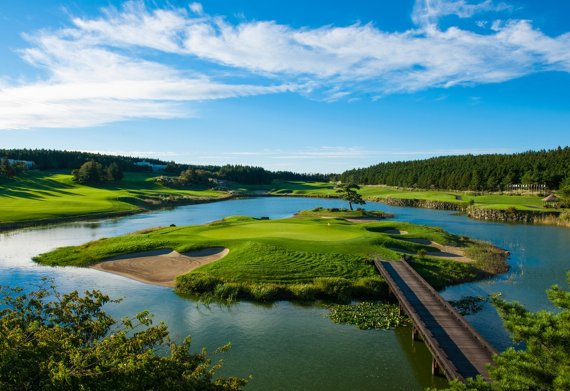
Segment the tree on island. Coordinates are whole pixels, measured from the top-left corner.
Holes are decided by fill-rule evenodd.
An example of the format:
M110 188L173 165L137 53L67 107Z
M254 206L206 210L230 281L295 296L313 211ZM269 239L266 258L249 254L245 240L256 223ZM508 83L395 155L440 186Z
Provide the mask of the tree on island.
M561 391L570 389L570 292L562 290L559 286L553 286L547 292L548 298L559 311L554 313L543 310L535 313L527 311L523 306L517 303L509 303L494 297L493 302L504 322L506 328L511 334L514 342L524 344L525 348L518 350L514 348L510 348L494 357L494 364L489 369L491 379L489 383L480 376L475 379L469 379L464 383L456 381L450 383L450 390L457 391L477 390L486 391L529 390L548 390ZM570 272L567 276L570 285Z
M353 204L364 205L365 203L361 195L356 191L361 188L356 184L345 184L339 183L335 188L336 192L339 196L340 199L348 201L350 210L353 210Z
M221 366L221 362L213 363L205 350L195 353L190 352L190 336L178 345L170 339L168 328L163 322L153 327L150 313L144 311L131 318L123 318L119 323L102 310L105 305L118 302L96 290L87 291L83 297L76 291L62 295L52 286L25 293L20 289L0 288L0 389L5 390L184 390L225 391L240 390L247 383L247 379L232 377L214 377L215 373ZM222 352L228 349L228 345L215 352Z

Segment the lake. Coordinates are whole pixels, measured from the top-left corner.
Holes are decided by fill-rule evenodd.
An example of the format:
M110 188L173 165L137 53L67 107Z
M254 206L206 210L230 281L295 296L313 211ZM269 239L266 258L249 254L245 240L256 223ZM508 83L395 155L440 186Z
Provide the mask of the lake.
M225 375L254 376L247 390L420 390L428 386L445 386L445 380L431 376L430 354L421 342L412 342L409 327L390 331L378 330L361 331L352 326L334 324L326 318L327 310L319 306L306 306L285 302L266 306L249 303L239 303L230 307L211 305L207 307L176 295L171 289L148 285L96 270L77 268L53 268L37 265L30 259L35 255L63 246L80 244L88 241L157 226L202 224L232 215L278 218L288 217L301 210L317 207L346 207L344 202L331 199L262 197L186 206L115 219L73 223L0 233L0 284L32 289L44 277L50 277L63 291L93 289L99 289L115 298L125 298L121 304L110 306L107 310L117 318L147 309L154 313L157 320L167 321L173 335L181 338L191 333L194 348L206 347L210 351L228 342L232 342L232 349L224 355L224 367L220 373ZM447 288L441 294L448 299L457 299L464 295L486 295L501 291L506 299L519 301L532 310L551 309L544 291L554 283L565 286L565 272L570 269L570 229L535 225L513 225L478 221L446 211L391 207L378 203L367 203L367 209L385 211L395 214L395 220L440 227L452 233L488 241L511 251L510 272L487 280ZM467 317L468 321L500 351L511 344L493 307L487 304L482 312Z

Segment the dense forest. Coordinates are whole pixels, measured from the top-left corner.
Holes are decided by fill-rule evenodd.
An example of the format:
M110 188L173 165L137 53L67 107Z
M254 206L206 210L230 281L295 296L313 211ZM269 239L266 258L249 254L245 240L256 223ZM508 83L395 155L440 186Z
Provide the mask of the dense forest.
M423 160L382 163L366 168L349 170L340 175L342 182L365 184L381 184L395 186L408 187L484 191L508 190L512 185L544 185L549 189L558 189L565 178L570 177L570 147L560 148L552 150L531 151L513 154L499 154L448 156L437 157Z
M328 181L333 175L315 174L303 174L286 171L271 172L260 167L241 165L226 165L222 166L178 164L174 162L167 162L155 159L110 155L95 153L71 151L65 151L42 149L0 149L0 159L8 159L28 161L34 162L34 168L41 170L76 170L86 163L92 161L106 167L116 164L122 172L140 172L153 170L150 166L140 166L135 163L145 161L151 164L165 165L167 173L178 175L190 169L200 172L204 175L246 184L267 184L276 179L283 180L316 181Z

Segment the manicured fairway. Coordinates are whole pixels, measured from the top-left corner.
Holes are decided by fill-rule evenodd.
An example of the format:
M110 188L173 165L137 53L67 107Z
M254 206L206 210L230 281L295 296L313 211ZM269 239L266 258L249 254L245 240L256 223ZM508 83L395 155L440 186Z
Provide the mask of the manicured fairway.
M66 173L39 171L30 171L17 178L10 179L0 178L0 224L23 222L30 221L55 220L63 218L67 218L102 215L111 215L115 213L132 212L141 209L140 205L149 200L172 196L202 197L213 198L224 197L226 193L208 190L176 189L168 188L155 183L152 179L155 175L143 173L126 173L124 178L120 183L97 186L80 185L72 181L72 176Z
M561 211L558 209L544 208L541 197L532 195L517 195L499 194L479 195L475 196L469 192L436 191L416 190L410 190L378 185L376 186L363 186L359 192L368 200L381 200L388 197L400 199L413 199L462 203L468 203L473 201L475 206L484 208L505 209L512 207L522 210L539 211ZM311 183L301 182L274 181L271 185L243 187L242 191L266 191L273 195L285 195L331 197L336 196L333 183L315 182Z

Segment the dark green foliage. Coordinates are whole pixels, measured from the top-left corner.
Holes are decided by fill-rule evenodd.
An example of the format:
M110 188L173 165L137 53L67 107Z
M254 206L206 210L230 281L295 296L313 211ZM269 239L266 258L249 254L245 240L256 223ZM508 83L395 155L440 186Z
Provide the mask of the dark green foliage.
M178 279L178 284L177 286L179 290L195 294L210 292L214 291L218 285L224 282L220 279L210 275L202 273L193 273L190 278Z
M63 295L52 287L25 293L19 289L1 288L0 295L0 390L166 390L239 390L247 383L247 379L214 377L217 369L221 368L221 362L212 363L205 350L195 354L190 351L190 337L186 338L180 345L170 339L168 327L163 323L153 327L149 312L142 312L131 318L124 318L118 323L101 309L106 305L118 302L97 291L87 291L83 297L76 291ZM229 344L218 351L228 350Z
M315 287L318 291L320 296L324 299L335 299L342 302L348 302L351 298L351 291L352 285L350 281L346 279L338 277L321 277L315 279L314 282Z
M106 172L106 176L108 180L113 181L119 181L123 178L123 174L122 170L116 162L113 162L107 167Z
M353 284L352 289L352 296L356 298L363 299L371 300L388 296L388 286L384 280L384 279L379 276L372 277L364 277L359 279Z
M100 163L93 161L88 161L81 166L78 170L73 170L72 175L73 173L74 181L80 183L97 183L105 181L107 177L105 171L103 167Z
M360 302L362 303L347 305L333 305L329 306L329 318L334 322L354 325L360 329L389 329L410 324L409 318L402 312L397 304L390 304L370 302Z
M353 204L362 205L366 204L361 195L356 191L360 189L358 185L353 183L345 184L340 183L334 188L340 199L345 200L349 202L349 207L352 212L353 208Z
M103 182L109 182L120 181L123 177L123 173L120 167L113 161L108 167L105 167L101 164L92 160L85 163L78 169L72 171L73 180L79 183L86 184L95 184Z
M24 171L27 168L20 162L11 163L6 159L0 159L0 177L12 177L17 175Z
M117 163L113 162L107 167L105 167L101 164L95 161L89 161L85 163L78 169L72 171L73 180L79 183L86 184L95 184L103 182L109 182L120 181L123 177L123 172Z
M523 343L525 347L519 350L511 348L494 357L494 365L490 367L491 382L487 383L482 378L470 379L465 383L455 381L450 384L450 389L457 391L475 390L496 391L550 390L561 391L570 389L570 292L562 290L559 286L554 286L546 292L550 300L557 308L557 312L551 312L543 310L535 313L527 311L523 306L517 303L509 303L497 297L492 299L507 329L511 334L514 342ZM570 272L567 280L570 285Z
M295 173L287 171L271 172L259 167L237 165L213 166L178 164L174 162L165 162L157 159L110 155L73 151L64 151L41 149L0 149L0 158L33 161L38 169L43 170L53 169L70 170L77 169L89 161L95 161L107 167L113 163L117 164L122 171L134 172L151 171L151 167L134 164L143 160L152 164L162 164L166 165L165 171L169 173L178 174L188 169L199 170L208 174L200 175L202 181L204 176L209 177L216 177L245 184L267 184L274 180L309 181L328 181L333 175Z
M570 207L570 176L569 176L561 183L559 191L559 195L562 197L562 201L565 206Z
M215 175L210 171L205 170L201 169L196 169L192 167L182 171L178 179L181 184L204 184L208 183L209 178Z
M296 284L243 282L227 282L215 277L202 273L196 272L177 277L176 292L196 298L203 302L211 302L232 303L238 300L249 300L259 302L271 302L284 300L305 301L312 301L319 300L346 303L353 299L379 300L387 297L388 287L380 277L366 277L351 281L345 278L329 277L316 278L312 283Z
M0 149L0 156L11 159L33 161L38 169L43 170L67 170L78 169L80 166L89 161L95 161L105 166L109 166L113 162L117 164L123 171L149 171L148 167L134 165L143 159L136 157L119 156L75 151L64 151L41 149ZM145 158L146 161L153 164L162 164L163 162L157 159L151 159Z
M344 182L351 182L363 184L383 184L393 186L446 189L484 191L495 191L503 189L512 184L544 184L551 189L558 189L563 179L570 176L570 147L551 150L530 151L516 154L502 154L446 156L422 160L399 162L382 163L367 168L350 170L341 174L340 179Z

